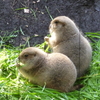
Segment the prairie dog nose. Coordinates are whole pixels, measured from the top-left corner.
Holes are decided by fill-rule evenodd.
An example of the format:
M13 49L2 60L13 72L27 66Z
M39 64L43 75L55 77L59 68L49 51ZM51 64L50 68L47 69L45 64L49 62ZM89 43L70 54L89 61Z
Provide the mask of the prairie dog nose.
M16 60L17 65L20 61L20 57L16 58Z
M20 60L20 57L19 57L16 59Z

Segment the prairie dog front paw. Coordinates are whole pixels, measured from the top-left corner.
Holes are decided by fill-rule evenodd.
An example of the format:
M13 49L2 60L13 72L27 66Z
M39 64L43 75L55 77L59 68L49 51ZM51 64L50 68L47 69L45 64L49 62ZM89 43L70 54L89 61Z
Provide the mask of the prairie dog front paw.
M20 67L20 63L19 65L17 62L16 67Z
M48 42L49 41L49 37L45 36L44 39L44 40Z

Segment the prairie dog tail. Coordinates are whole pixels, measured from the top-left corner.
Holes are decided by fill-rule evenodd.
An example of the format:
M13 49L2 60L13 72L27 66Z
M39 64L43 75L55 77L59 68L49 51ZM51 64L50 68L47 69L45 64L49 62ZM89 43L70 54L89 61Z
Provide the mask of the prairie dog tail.
M70 92L75 90L79 90L83 87L85 86L81 84L80 84L73 86L70 90Z

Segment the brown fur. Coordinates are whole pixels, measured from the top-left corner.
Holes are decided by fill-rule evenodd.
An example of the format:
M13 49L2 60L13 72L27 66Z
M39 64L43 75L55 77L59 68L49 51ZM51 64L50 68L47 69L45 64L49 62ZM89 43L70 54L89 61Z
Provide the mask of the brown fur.
M84 37L83 36L76 25L75 24L71 19L65 16L61 16L57 17L53 20L52 20L50 24L49 29L51 36L50 38L48 37L43 38L48 42L48 43L51 47L52 48L54 53L56 52L65 54L66 55L70 58L75 65L77 70L78 76L79 77L83 75L85 71L89 66L91 60L92 54L92 49L87 39Z
M18 60L24 64L24 66L20 68L20 64L17 64L17 66L21 74L35 84L37 84L41 86L44 86L46 83L46 87L56 89L63 92L67 92L71 90L72 90L74 82L76 81L77 74L76 69L72 61L66 56L62 54L58 53L54 53L48 54L41 50L37 48L33 47L29 47L29 48L24 49L21 53L18 58L20 59Z

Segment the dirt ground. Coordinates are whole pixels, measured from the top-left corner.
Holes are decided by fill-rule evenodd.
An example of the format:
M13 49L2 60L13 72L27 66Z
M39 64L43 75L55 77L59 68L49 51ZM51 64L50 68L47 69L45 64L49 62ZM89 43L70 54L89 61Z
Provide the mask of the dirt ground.
M44 35L45 37L48 33L49 35L48 29L50 21L52 20L51 17L54 18L61 15L69 16L70 18L74 20L79 27L83 32L93 32L100 31L100 1L98 0L0 0L0 38L0 42L9 43L13 44L14 46L18 46L22 44L24 44L29 40L30 47L31 46L41 43L44 41ZM6 38L3 37L13 34L12 37L5 37L9 40L3 40ZM7 42L4 42L5 41Z

